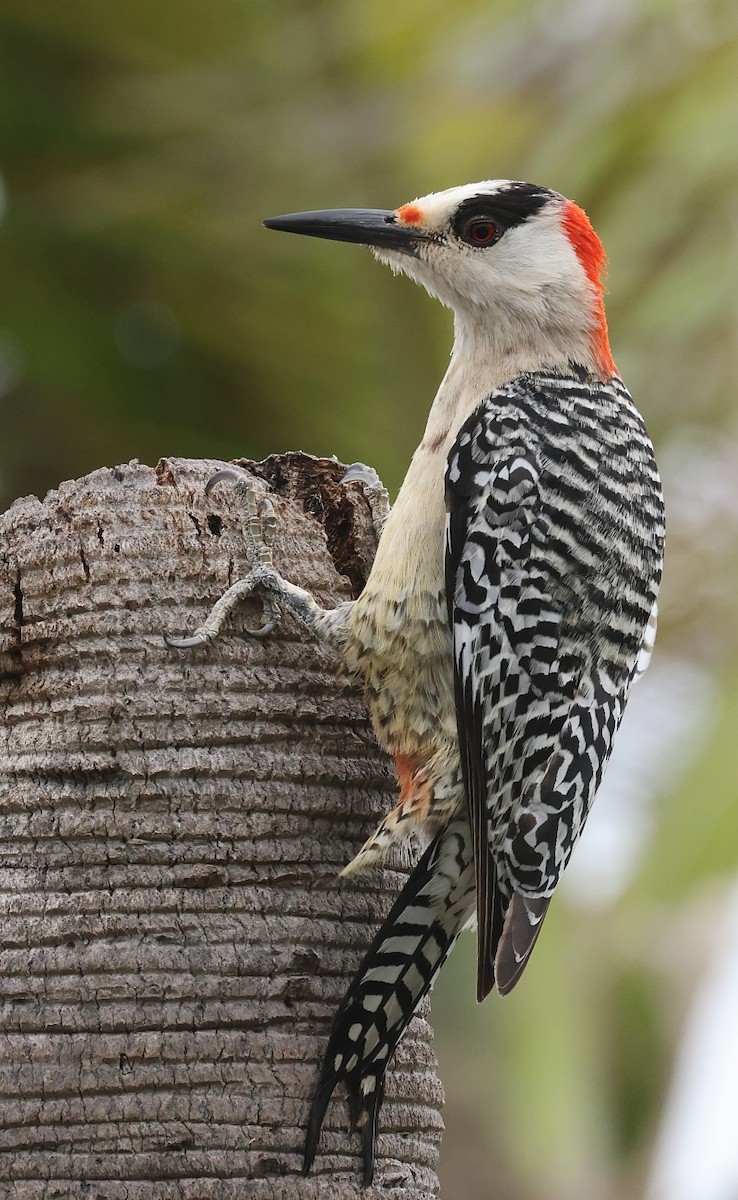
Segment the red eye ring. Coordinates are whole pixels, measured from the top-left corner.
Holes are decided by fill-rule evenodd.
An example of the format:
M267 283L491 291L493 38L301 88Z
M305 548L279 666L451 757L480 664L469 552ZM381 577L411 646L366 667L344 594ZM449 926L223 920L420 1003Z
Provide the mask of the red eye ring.
M472 245L479 246L490 246L499 239L501 232L496 224L486 217L480 216L469 219L465 224L461 233L463 240Z

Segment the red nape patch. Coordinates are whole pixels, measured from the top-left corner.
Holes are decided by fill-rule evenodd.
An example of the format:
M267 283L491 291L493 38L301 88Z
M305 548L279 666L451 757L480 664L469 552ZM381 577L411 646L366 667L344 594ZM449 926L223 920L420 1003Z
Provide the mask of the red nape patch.
M568 201L564 209L562 223L568 238L595 292L594 303L595 326L593 333L593 345L595 356L604 375L608 377L617 371L610 349L603 296L603 278L606 268L606 256L603 245L594 230L586 213L572 201Z
M400 223L412 225L419 225L422 221L422 212L415 204L406 204L395 210Z

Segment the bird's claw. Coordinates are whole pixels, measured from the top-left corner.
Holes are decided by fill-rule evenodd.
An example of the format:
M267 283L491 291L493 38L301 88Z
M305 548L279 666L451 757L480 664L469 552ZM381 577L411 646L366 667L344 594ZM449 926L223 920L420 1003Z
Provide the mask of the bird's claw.
M276 627L280 618L281 612L277 603L270 594L266 594L263 599L264 614L267 619L263 625L256 630L244 623L244 627L249 636L262 640L269 636Z
M368 465L361 462L356 462L349 465L346 470L339 483L344 484L351 482L360 482L364 487L373 488L383 488L382 482L376 470Z
M341 479L339 484L359 483L363 491L365 499L369 507L377 534L381 533L390 511L389 497L388 493L375 469L361 462L356 462L349 465Z
M163 639L168 648L175 649L189 649L207 645L211 639L205 632L198 631L191 636L181 638L171 637L164 633Z
M254 577L262 569L273 570L272 550L276 529L276 519L273 506L267 496L258 501L248 474L230 466L219 470L212 475L205 486L205 494L209 496L217 482L228 481L236 485L238 502L244 516L244 536L252 565L249 575L233 584L217 601L203 625L189 637L177 638L164 635L165 644L170 648L184 650L209 645L219 634L226 617L238 603L250 596L263 580ZM262 641L273 632L281 616L281 611L274 596L267 592L263 600L265 621L257 630L245 625L246 633Z
M209 478L205 486L204 493L208 497L216 484L222 481L227 480L239 484L249 481L245 473L232 467L227 467L218 470Z

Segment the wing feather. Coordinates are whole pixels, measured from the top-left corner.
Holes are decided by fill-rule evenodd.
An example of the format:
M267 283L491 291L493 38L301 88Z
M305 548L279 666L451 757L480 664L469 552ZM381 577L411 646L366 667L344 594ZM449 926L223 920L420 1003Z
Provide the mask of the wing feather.
M506 899L501 890L489 829L490 777L485 749L487 716L479 676L485 660L491 665L500 655L499 639L505 603L502 588L506 574L527 558L530 532L538 511L538 467L528 445L514 437L503 449L481 438L479 422L468 422L451 454L447 476L447 510L446 586L450 621L454 634L455 692L462 768L469 810L475 866L477 894L478 965L477 996L481 1001L495 984L495 954L504 929ZM507 420L508 434L514 430L511 420Z
M582 394L580 425L534 377L522 377L486 399L464 424L449 455L447 473L446 593L453 640L456 707L461 763L468 804L476 876L479 1000L496 984L503 994L515 985L533 949L552 894L583 825L606 764L636 667L660 572L660 536L629 520L627 507L598 483L595 424L605 406L625 403L617 389L588 391L578 381L545 381ZM632 480L650 479L648 450L639 446L637 416L624 421L620 487L625 497ZM632 616L615 609L615 623L600 602L610 579L624 576L630 553L643 559L643 584L628 578Z

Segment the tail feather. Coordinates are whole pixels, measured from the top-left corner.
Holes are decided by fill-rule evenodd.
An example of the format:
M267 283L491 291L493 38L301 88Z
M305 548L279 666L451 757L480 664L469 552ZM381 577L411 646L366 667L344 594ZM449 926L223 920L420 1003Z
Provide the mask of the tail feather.
M361 1129L365 1184L373 1179L377 1122L383 1098L385 1072L397 1044L475 908L475 883L469 825L463 814L439 832L416 867L371 946L349 988L335 1019L311 1109L305 1146L303 1171L307 1175L313 1163L328 1103L339 1081L346 1082L352 1129Z
M551 899L526 897L514 891L505 915L503 930L497 948L494 967L498 989L501 995L507 995L518 981L529 959L538 936Z

